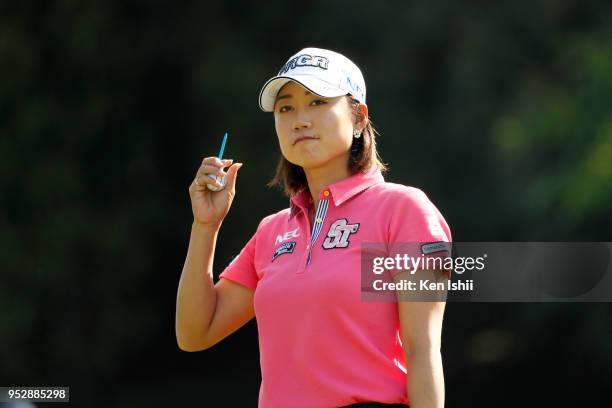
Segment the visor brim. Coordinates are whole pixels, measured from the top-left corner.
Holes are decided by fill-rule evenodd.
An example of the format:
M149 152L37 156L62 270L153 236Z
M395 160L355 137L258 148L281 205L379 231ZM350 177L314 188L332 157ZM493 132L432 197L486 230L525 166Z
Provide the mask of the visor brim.
M266 112L273 112L278 93L284 85L291 81L295 82L302 86L312 93L324 97L336 97L346 95L346 91L331 85L321 79L308 75L276 76L267 81L261 89L259 99L259 105L261 109Z

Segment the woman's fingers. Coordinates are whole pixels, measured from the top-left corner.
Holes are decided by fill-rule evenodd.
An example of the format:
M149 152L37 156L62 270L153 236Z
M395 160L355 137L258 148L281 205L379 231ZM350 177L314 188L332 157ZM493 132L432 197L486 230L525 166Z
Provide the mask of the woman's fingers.
M193 183L195 190L200 191L206 189L206 184L209 184L219 189L224 187L224 184L219 181L228 174L223 170L224 168L232 165L234 159L225 159L221 160L216 157L208 157L204 158L200 167L197 172ZM209 176L216 176L219 180Z
M230 189L234 191L235 187L237 175L238 170L242 167L243 163L236 163L229 168L227 174L228 172L228 179L227 184Z
M230 165L233 161L233 159L222 159L222 160L216 157L212 156L213 157L207 157L203 159L201 165L213 165L219 167L226 167Z
M192 183L190 187L190 189L192 188L196 191L201 191L205 189L206 189L206 183L204 183L202 177L198 175L196 175L196 176Z
M219 176L224 176L226 173L221 169L223 168L215 166L207 165L203 165L198 169L197 174L197 175L201 175L208 174Z

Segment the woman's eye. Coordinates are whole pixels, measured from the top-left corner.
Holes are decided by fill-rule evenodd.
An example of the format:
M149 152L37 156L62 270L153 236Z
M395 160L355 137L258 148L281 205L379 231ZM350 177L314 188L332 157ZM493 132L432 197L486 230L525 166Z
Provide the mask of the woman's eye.
M317 100L313 100L311 103L311 105L318 106L318 105L322 105L326 103L326 101L318 99Z
M279 112L281 113L289 111L291 108L290 106L286 105L279 107Z

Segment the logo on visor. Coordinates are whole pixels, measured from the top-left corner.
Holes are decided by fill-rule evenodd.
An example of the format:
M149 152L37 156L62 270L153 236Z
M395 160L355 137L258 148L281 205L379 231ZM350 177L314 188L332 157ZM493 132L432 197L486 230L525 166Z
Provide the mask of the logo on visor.
M279 76L297 67L310 66L320 68L326 70L328 69L329 60L325 57L321 56L317 56L305 54L301 54L289 60L281 69L278 73Z

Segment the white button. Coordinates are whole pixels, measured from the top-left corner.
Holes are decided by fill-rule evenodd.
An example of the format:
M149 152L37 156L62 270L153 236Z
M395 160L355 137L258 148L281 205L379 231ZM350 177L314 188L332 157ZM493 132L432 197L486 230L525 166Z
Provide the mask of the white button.
M316 221L318 223L322 223L322 219L321 218L317 218Z

